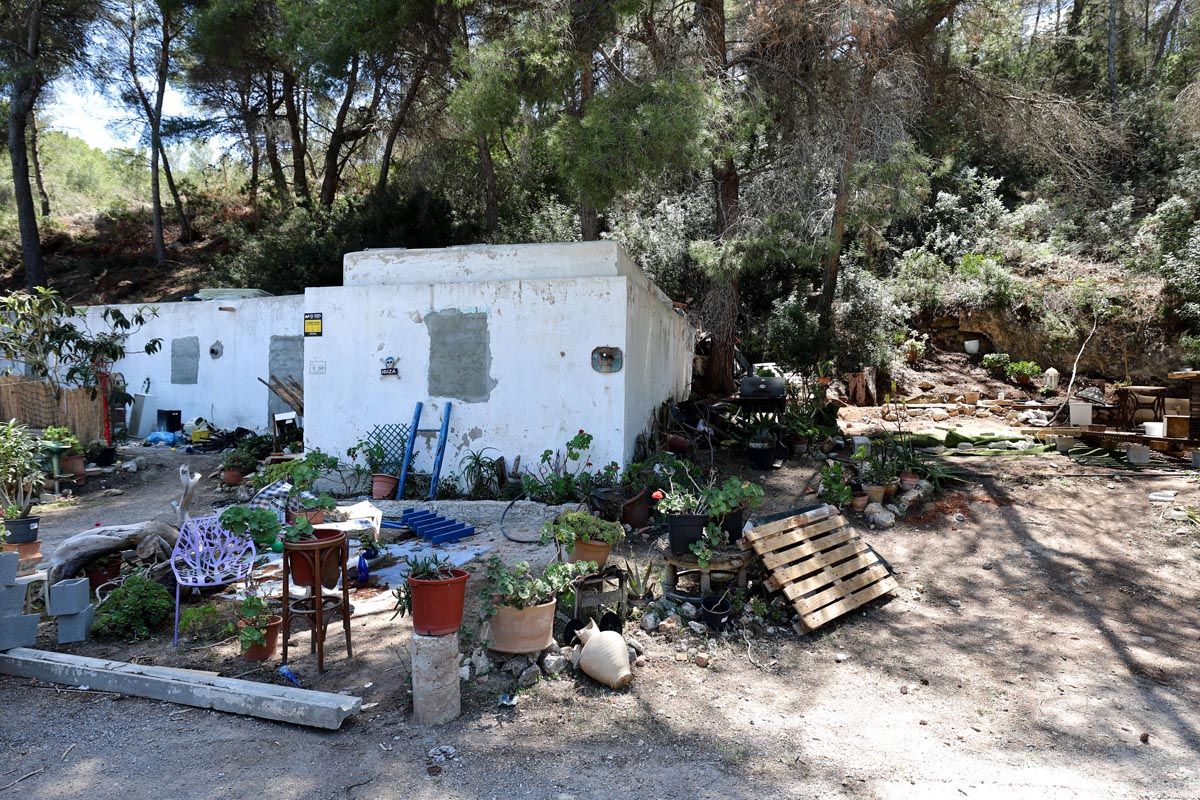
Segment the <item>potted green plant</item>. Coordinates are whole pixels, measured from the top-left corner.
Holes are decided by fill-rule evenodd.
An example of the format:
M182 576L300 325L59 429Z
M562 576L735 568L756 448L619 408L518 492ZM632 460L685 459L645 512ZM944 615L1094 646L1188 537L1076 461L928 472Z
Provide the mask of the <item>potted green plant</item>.
M1009 363L1004 366L1004 372L1007 378L1022 386L1028 386L1032 384L1033 379L1041 375L1042 371L1041 367L1033 361L1017 361Z
M90 592L94 592L102 586L119 577L122 561L121 555L117 553L111 553L93 558L84 564L81 571L88 580Z
M983 368L997 375L1004 374L1005 370L1011 359L1009 353L988 353L983 356L981 360L981 364Z
M731 539L740 539L748 510L756 507L762 503L764 496L763 488L758 484L736 477L730 477L720 484L712 486L705 490L705 497L709 519L714 519Z
M856 498L846 479L844 468L841 463L836 461L821 468L820 497L826 502L840 508L854 505ZM861 507L865 507L868 497L867 493L863 491Z
M569 562L594 562L599 569L604 566L614 546L626 537L622 524L604 520L585 511L564 512L543 526L542 543L553 541L570 553Z
M258 466L258 461L250 451L239 448L235 448L225 456L222 462L222 482L228 486L236 486L241 484L246 476L254 472Z
M871 503L882 503L887 493L890 472L886 456L875 450L863 446L858 448L853 457L855 461L859 462L859 473L863 488Z
M690 545L701 538L708 519L708 506L703 490L693 482L693 486L689 488L678 486L672 481L668 491L657 490L652 495L660 511L666 515L669 547L674 555L683 555L689 552Z
M267 660L273 657L277 648L279 632L283 621L282 616L272 614L266 600L254 592L248 592L237 608L237 629L238 639L243 659L254 662Z
M37 541L39 518L29 515L45 478L36 441L28 434L27 429L11 419L8 423L0 425L0 505L4 510L4 523L8 532L8 540L11 545Z
M250 536L258 552L262 553L274 549L279 540L280 524L277 513L269 509L232 506L224 511L219 518L220 523L224 529L236 535Z
M760 418L753 423L749 438L747 442L747 456L750 466L759 470L766 470L772 468L775 460L776 450L779 438L777 424L764 418Z
M60 450L60 467L63 475L69 474L74 475L76 485L82 485L86 478L86 469L84 453L80 440L69 428L61 426L48 426L42 433L42 441L54 444L66 449Z
M306 519L314 526L324 523L326 513L335 509L336 504L332 496L325 492L315 495L303 495L299 500L300 509L295 517Z
M287 563L292 582L299 586L312 587L315 581L313 570L313 559L320 558L322 583L327 588L334 588L339 578L339 564L340 550L335 547L324 548L310 560L306 551L312 551L314 543L322 541L332 541L346 536L345 532L335 528L321 529L315 528L308 516L301 514L280 529L284 556Z
M357 459L361 454L372 479L372 499L380 500L385 499L392 499L395 495L399 482L398 476L383 471L387 460L387 451L381 442L376 439L362 439L347 450L347 455L352 459Z
M534 573L528 562L519 562L509 567L498 557L492 557L487 564L485 585L482 591L488 625L487 640L491 649L506 653L529 653L541 651L552 643L556 601L559 593L568 588L575 577L595 572L595 564L588 562L569 564L558 561L551 561L539 575Z
M414 558L409 561L410 570L404 584L392 592L396 598L395 612L392 618L412 613L414 632L421 635L442 636L454 633L461 627L465 603L466 584L470 574L466 570L454 568L448 560L434 556L427 558Z

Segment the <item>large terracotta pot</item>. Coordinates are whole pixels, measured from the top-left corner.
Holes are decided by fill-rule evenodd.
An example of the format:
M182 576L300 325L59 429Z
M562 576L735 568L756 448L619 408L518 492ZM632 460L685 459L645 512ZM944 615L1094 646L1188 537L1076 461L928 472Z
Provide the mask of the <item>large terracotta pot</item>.
M887 487L883 485L868 484L863 487L869 498L869 503L882 503L885 497Z
M650 504L649 491L644 489L633 497L625 501L622 506L621 522L629 525L636 530L646 527L649 523L651 509Z
M239 470L227 469L222 471L222 481L227 486L238 486L243 482L244 478L243 474Z
M440 580L408 578L408 585L411 593L413 626L416 633L429 636L441 636L456 632L461 626L465 602L466 585L469 575L465 570L454 568L449 570L452 577Z
M398 476L386 474L372 474L372 499L380 500L385 499L392 499L396 492L399 482Z
M862 512L870 500L870 498L867 492L863 491L864 492L854 492L852 495L851 508L855 511Z
M61 460L61 468L64 474L72 474L75 478L75 484L79 486L84 485L86 478L86 472L85 457L81 454L63 456Z
M495 613L489 621L489 632L487 638L490 643L490 649L506 653L525 653L538 652L549 646L553 641L553 629L556 601L552 600L543 604L522 609L509 606L498 606Z
M268 660L274 656L277 648L279 632L282 624L282 616L275 615L270 617L264 633L265 643L252 646L242 652L242 659L254 662ZM238 620L238 629L246 627L247 623L243 620Z
M586 561L596 562L597 568L603 568L612 550L613 545L604 543L581 540L576 540L574 547L568 559L570 563Z
M284 556L287 560L291 581L298 586L311 588L314 582L313 565L315 559L320 558L323 587L331 589L336 587L341 573L339 560L345 553L345 532L334 529L318 529L313 531L316 541L293 543L284 541Z
M581 645L576 651L575 663L583 672L593 679L614 689L620 689L629 684L633 677L629 659L628 646L620 633L613 631L600 631L593 618L588 625L577 632Z

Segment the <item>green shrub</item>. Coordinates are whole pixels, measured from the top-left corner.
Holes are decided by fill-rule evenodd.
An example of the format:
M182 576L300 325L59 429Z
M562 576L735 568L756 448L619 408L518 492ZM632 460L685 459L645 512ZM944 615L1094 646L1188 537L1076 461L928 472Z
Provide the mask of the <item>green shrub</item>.
M97 610L92 632L98 639L121 640L146 639L172 622L174 609L174 599L164 587L140 574L132 574L107 597Z
M896 263L894 273L894 290L898 301L909 306L915 311L926 314L933 314L941 311L946 307L948 299L948 280L951 270L939 256L924 250L914 249L906 252Z
M1043 370L1036 362L1026 361L1009 362L1004 368L1005 374L1010 380L1016 381L1022 378L1034 379L1038 377L1042 374Z
M223 634L229 625L229 620L212 602L199 606L194 606L182 609L180 617L180 634L198 640L206 640L213 639Z
M1003 371L1012 359L1008 353L998 353L985 354L982 358L981 363L985 369L996 371Z

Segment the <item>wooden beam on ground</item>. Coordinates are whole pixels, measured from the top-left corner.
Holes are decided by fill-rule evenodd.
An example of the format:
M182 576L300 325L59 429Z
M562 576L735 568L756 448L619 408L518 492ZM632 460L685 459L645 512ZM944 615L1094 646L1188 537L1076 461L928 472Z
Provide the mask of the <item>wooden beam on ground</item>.
M346 718L360 711L362 702L359 697L296 688L216 676L208 672L136 664L26 648L15 648L0 654L0 673L73 686L87 686L94 690L111 692L326 729L338 729Z

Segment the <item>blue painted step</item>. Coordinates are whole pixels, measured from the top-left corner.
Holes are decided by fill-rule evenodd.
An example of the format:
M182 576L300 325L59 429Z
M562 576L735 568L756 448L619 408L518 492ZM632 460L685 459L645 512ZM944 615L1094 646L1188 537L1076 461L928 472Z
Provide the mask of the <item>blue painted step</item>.
M399 521L385 520L381 523L381 527L390 529L409 527L433 544L440 544L456 541L474 535L475 528L450 518L444 517L423 509L409 509L403 512Z

